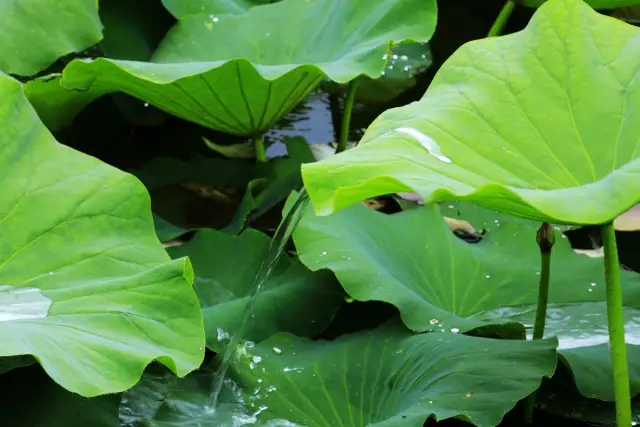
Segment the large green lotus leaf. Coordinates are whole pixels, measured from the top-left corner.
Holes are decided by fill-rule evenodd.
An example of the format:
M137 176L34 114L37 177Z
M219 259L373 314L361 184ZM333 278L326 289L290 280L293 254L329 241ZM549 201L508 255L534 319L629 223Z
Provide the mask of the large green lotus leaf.
M253 348L240 353L233 367L233 375L247 390L258 391L255 405L266 409L257 416L259 420L283 418L311 427L332 425L389 427L422 426L427 418L445 419L455 417L468 421L477 426L495 426L517 402L539 386L542 376L551 376L556 366L555 340L531 341L485 339L448 333L413 335L398 322L393 322L375 330L341 337L333 341L312 341L287 334L279 334Z
M261 269L263 260L272 258L267 253L271 250L269 237L255 229L248 229L239 236L233 236L211 229L203 229L187 244L166 249L173 258L189 256L196 271L195 287L202 307L208 347L218 352L225 346L227 338L241 332L240 327L251 296L257 284L256 278ZM329 272L313 273L285 254L273 268L273 275L257 296L249 324L242 332L242 339L258 341L282 330L304 336L312 336L324 329L343 300L344 294Z
M243 14L218 16L206 14L188 16L179 22L167 35L154 55L152 63L103 59L72 61L63 72L62 86L67 89L91 90L101 94L107 91L121 91L141 99L167 112L210 128L234 134L247 135L264 132L293 108L325 77L340 83L348 82L360 75L379 77L386 66L385 54L390 42L400 42L408 39L426 42L434 32L436 21L436 0L381 0L372 8L367 0L322 0L311 2L287 0L277 3L254 8Z
M3 383L0 387L0 399L5 402L12 402L3 408L3 426L10 427L120 427L118 416L121 394L112 394L91 398L85 398L62 388L48 377L39 366L35 365L26 369L16 370L7 375L2 375Z
M634 78L640 67L640 57L634 53L640 42L640 30L610 17L601 16L580 0L551 0L537 11L525 30L508 36L471 42L462 47L450 57L440 70L425 95L419 102L385 112L374 121L357 148L303 168L303 178L317 212L327 214L374 195L409 191L419 193L426 201L467 200L509 213L542 221L565 224L597 224L610 221L637 202L640 194L640 120L635 119L640 103L640 80Z
M0 69L6 73L22 75L33 75L45 68L60 57L69 53L81 51L93 45L101 39L102 24L99 19L96 0L60 0L53 2L46 0L3 0L0 4Z
M512 325L516 322L522 323L530 329L533 323L539 280L540 256L536 241L537 223L486 210L472 205L462 204L441 207L444 215L466 219L478 230L486 230L480 243L470 244L455 236L442 218L437 205L431 205L388 216L359 205L347 208L327 217L316 216L309 210L293 235L301 261L313 270L329 268L333 271L349 295L361 301L377 300L388 302L398 307L405 324L413 330L466 331L488 325ZM588 396L610 397L612 380L602 380L611 376L609 354L605 348L593 349L606 335L604 270L601 260L574 253L566 238L558 237L552 255L552 269L549 299L575 314L566 315L565 324L549 322L547 334L560 336L563 352L573 371L580 390ZM623 293L629 313L636 313L640 306L640 275L622 270ZM640 365L634 376L634 393L640 392ZM600 326L594 327L577 314L581 311ZM573 330L585 339L578 343L566 330ZM637 343L638 338L630 330L627 336L629 344Z
M421 427L427 418L445 419L455 417L469 421L478 426L495 426L517 402L539 386L542 377L552 375L556 366L555 340L529 341L485 339L453 334L412 334L396 321L372 331L343 336L333 341L313 341L284 333L274 336L252 348L241 344L231 367L230 378L225 379L221 403L214 412L208 411L211 376L203 372L179 380L168 373L144 376L142 381L126 394L121 409L121 421L143 421L153 427L177 427L199 425L206 427L236 425L325 427L332 425L347 427Z
M443 219L436 204L392 215L386 215L360 205L350 207L327 217L317 216L309 208L293 235L301 261L312 270L331 269L349 294L354 298L363 301L375 300L388 302L398 307L406 326L417 331L451 329L466 331L483 325L472 316L488 310L536 303L539 279L540 257L535 238L538 224L468 205L461 204L443 210L449 216L461 215L477 228L487 231L480 243L470 244L456 237ZM552 264L562 266L551 273L550 302L584 302L604 300L603 268L602 261L574 253L568 241L559 237L552 255ZM640 276L625 270L622 274L627 299L640 300ZM590 286L598 281L601 286Z
M162 2L172 15L179 19L191 15L195 15L205 13L210 13L218 15L225 14L243 14L253 7L276 2L278 0L162 0Z
M170 261L155 235L148 195L138 179L57 143L41 123L24 96L20 83L6 76L0 76L0 119L4 124L0 137L0 167L3 192L0 207L0 319L0 356L34 355L50 376L63 387L85 396L118 392L133 386L150 360L158 360L181 376L198 367L203 358L204 338L202 319L197 299L190 282L193 272L187 259Z

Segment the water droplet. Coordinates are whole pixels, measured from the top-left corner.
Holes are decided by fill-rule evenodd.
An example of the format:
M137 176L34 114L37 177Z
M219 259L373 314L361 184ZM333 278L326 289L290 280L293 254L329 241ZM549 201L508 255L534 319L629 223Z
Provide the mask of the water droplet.
M272 392L277 390L278 389L274 386L273 385L269 386L266 390L268 392Z
M430 322L431 325L434 325L439 323L439 320L437 319L431 319Z
M388 58L388 54L384 54L382 57L383 60L386 60Z
M408 60L408 56L406 55L401 55L400 58L402 60L406 60L404 61Z
M491 276L487 274L487 275L485 276L488 280Z
M451 328L451 332L456 333L460 332L459 331L459 329L457 328Z
M452 163L451 159L444 155L441 151L440 147L433 138L413 128L408 128L402 127L394 130L393 132L403 133L410 136L419 142L428 152L439 160L446 163Z
M144 105L144 107L149 107L149 103L147 102L145 102Z
M218 342L219 342L230 339L230 334L222 329L223 328L217 328L217 338Z
M23 287L7 285L0 285L0 321L10 321L14 320L43 318L47 316L52 303L52 301L42 293L41 289L33 287Z
M253 356L252 361L253 359L253 362L257 364L261 362L262 360L263 359L259 356Z
M391 57L395 60L399 59L398 58L398 55L395 54Z
M51 271L50 273L49 271L49 275L54 275L55 273Z
M595 282L591 282L590 284L593 288L594 287L597 285Z
M404 71L407 72L411 69L411 66L407 65L406 64L403 68Z
M277 347L273 347L272 350L276 355L280 355L282 354L282 350L281 349Z
M393 70L394 66L393 65L389 65L388 68L389 70Z
M211 20L211 21L216 23L219 22L219 18L215 16L212 14L209 15L209 16Z
M590 289L587 290L590 292L592 292L594 290L590 288Z
M322 252L321 256L324 256L328 253L325 251L323 252Z

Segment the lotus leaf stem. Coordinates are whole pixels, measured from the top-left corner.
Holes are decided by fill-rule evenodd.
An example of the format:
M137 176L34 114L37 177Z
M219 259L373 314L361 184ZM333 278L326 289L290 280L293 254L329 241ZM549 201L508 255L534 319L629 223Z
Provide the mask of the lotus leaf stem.
M253 142L254 142L256 160L259 162L265 162L267 161L265 148L263 137L259 136L261 137L255 137Z
M510 17L515 7L516 3L514 0L507 0L487 35L487 37L491 37L500 36L503 32L504 28Z
M339 141L336 150L336 154L346 150L348 142L351 118L352 111L355 100L355 96L357 91L358 79L354 79L349 83L346 97L344 107Z
M632 418L630 384L627 360L625 339L622 292L620 284L620 269L616 241L615 230L612 222L601 226L604 248L607 312L611 358L613 370L614 392L616 412L616 425L620 427L627 427L632 425Z
M536 240L540 250L541 258L540 280L533 335L533 340L542 339L544 336L544 331L546 320L548 301L548 295L550 278L551 256L552 248L555 242L555 236L552 227L547 223L543 223L537 233ZM525 408L525 421L530 424L532 423L536 397L536 393L534 392L528 397Z

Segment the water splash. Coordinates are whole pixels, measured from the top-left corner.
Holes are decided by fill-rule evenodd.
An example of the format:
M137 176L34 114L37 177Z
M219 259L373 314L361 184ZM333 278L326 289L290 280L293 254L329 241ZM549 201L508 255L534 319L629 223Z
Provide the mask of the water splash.
M435 140L431 137L414 128L406 127L400 127L391 132L396 132L405 134L412 137L416 140L433 156L439 160L446 163L450 163L453 161L451 159L443 154L440 147Z
M255 300L274 272L275 268L285 251L285 247L302 217L309 200L306 190L302 188L293 202L289 210L283 213L283 218L278 226L256 275L254 281L254 288L243 314L240 325L237 331L231 338L224 352L221 363L214 378L209 407L215 412L226 375L233 358L239 351L246 350L252 343L248 342L243 345L239 345L240 339L254 315Z

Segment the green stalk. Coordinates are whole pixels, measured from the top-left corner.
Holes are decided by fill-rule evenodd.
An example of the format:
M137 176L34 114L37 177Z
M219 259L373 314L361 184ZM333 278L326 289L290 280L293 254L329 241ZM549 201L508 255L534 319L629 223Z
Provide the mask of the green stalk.
M358 79L356 78L349 83L346 97L344 107L339 141L336 150L336 154L346 150L348 141L351 118L352 111L355 100L356 90L357 92Z
M632 425L632 420L630 384L627 361L625 338L622 293L620 283L620 269L616 241L615 230L612 222L601 225L604 247L604 253L606 288L607 312L611 358L613 370L614 392L616 412L616 426L621 427L628 427Z
M505 26L509 19L514 9L516 4L514 0L507 0L506 2L488 33L487 37L493 37L498 36L502 34Z
M265 147L262 135L258 137L254 137L253 143L254 142L256 160L259 162L267 162Z
M551 251L555 241L555 236L552 227L547 223L543 223L537 233L536 240L540 249L541 259L540 281L533 335L533 340L542 339L544 336L544 330L546 322L546 318L548 302L548 295L550 278L551 256ZM525 422L529 424L533 423L533 415L536 398L536 392L532 392L527 399L525 409Z

